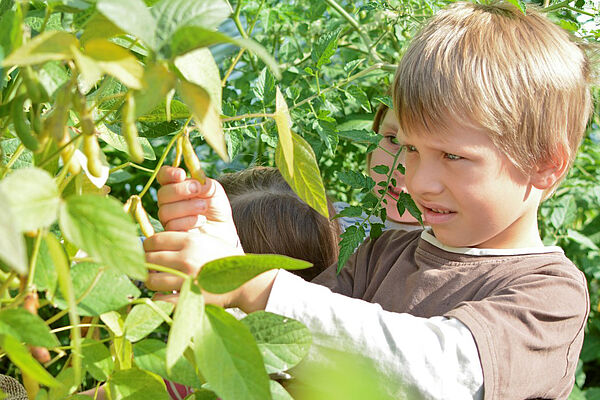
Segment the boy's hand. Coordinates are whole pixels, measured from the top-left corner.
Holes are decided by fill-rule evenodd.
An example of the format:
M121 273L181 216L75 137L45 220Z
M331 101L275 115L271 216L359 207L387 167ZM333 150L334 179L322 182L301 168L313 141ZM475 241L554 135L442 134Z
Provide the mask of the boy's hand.
M158 216L165 229L171 231L188 231L202 226L206 223L232 223L231 212L226 194L218 182L208 179L204 185L193 179L187 179L184 169L167 166L162 166L157 176L157 180L162 187L158 191ZM211 207L211 203L223 204L227 206Z

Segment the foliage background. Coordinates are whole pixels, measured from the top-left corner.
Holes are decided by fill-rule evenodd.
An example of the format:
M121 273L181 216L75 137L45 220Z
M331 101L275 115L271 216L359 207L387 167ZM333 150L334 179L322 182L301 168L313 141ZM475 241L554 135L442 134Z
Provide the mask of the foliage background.
M275 150L278 140L276 123L264 115L275 111L276 85L282 90L293 120L293 131L306 139L315 152L327 192L332 199L349 202L370 212L374 205L373 198L367 195L370 187L363 175L366 154L373 146L364 131L369 131L374 111L380 102L389 102L386 93L393 75L394 67L420 23L451 1L377 0L373 1L242 0L232 3L232 14L218 29L231 37L251 37L274 56L282 71L282 79L277 81L261 59L254 54L230 45L211 46L222 80L222 117L231 161L226 163L198 136L193 140L207 175L215 177L224 172L240 170L253 165L275 165ZM595 111L575 166L555 196L543 204L540 213L540 227L545 243L562 245L571 260L586 273L591 297L591 310L574 391L571 397L575 399L600 399L600 318L599 314L600 243L600 119L596 100ZM132 195L142 191L171 138L180 129L189 114L183 109L180 117L174 105L174 119L170 122L138 122L138 127L152 147L152 154L138 167L128 166L129 155L102 141L102 148L112 169L108 182L112 195L123 202ZM591 45L597 44L599 36L600 12L597 0L546 1L519 3L523 6L544 6L557 23ZM78 27L81 19L86 18L83 5L93 5L95 1L66 0L62 1L34 1L25 20L34 33L41 29L58 30ZM3 132L3 162L9 162L17 144L9 132ZM116 81L107 80L96 92L99 97L122 91L123 87ZM156 217L156 183L142 201L150 215ZM46 68L40 79L54 86L64 78L58 69ZM143 48L123 37L115 42L129 48L141 61L147 54ZM32 156L26 152L14 163L13 168L30 165ZM39 312L44 319L51 318L56 312L42 307ZM6 47L7 32L0 25L0 46ZM2 370L17 375L17 371L5 359ZM58 362L48 369L56 375L63 365ZM4 12L10 1L1 0L0 11ZM171 151L165 162L171 163L174 156ZM119 133L118 123L108 127ZM149 7L157 0L145 0ZM358 242L360 237L347 238Z

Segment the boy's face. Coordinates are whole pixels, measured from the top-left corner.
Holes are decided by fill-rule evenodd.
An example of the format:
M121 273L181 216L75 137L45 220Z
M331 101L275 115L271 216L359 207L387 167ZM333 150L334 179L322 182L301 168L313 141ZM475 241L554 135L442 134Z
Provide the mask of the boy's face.
M394 156L401 149L401 145L397 138L397 134L399 127L398 121L392 111L388 109L379 127L378 134L382 137L379 143L380 148L376 148L371 154L371 158L368 168L370 177L377 183L387 181L387 175L375 172L372 168L380 165L384 165L394 170L392 177L395 181L395 186L392 181L387 189L385 209L388 219L398 222L405 223L418 223L415 218L411 216L409 212L404 212L403 215L399 215L396 203L400 192L406 192L405 177L396 168L398 164L404 164L404 154L399 155L396 165L393 166ZM378 191L387 188L378 185L373 189L375 194L379 195Z
M437 239L446 245L456 247L501 248L533 247L541 245L537 225L537 208L542 194L530 184L530 177L522 173L494 146L484 130L452 123L446 132L432 134L416 131L405 133L399 131L399 139L406 145L406 183L409 192L423 213L424 222L431 226Z

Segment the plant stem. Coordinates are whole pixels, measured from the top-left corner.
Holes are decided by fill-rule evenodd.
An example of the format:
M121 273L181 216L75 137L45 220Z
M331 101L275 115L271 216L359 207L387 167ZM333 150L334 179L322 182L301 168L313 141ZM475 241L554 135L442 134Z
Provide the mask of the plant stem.
M151 300L148 298L143 298L132 301L132 304L144 304L148 306L162 318L167 324L171 326L173 324L173 320L161 309Z
M343 18L347 20L350 25L355 29L361 38L369 52L369 54L374 61L378 63L382 61L380 57L377 53L371 42L367 34L364 33L361 28L357 21L349 14L334 0L325 0L325 2L340 14Z
M3 178L23 152L25 149L24 145L21 142L7 163L4 167L5 168L2 172L2 174L0 177L0 179Z
M42 236L42 230L38 230L36 234L35 240L31 257L30 258L29 274L28 275L26 285L26 291L30 291L32 288L35 274L38 255L41 244Z
M145 263L147 269L154 270L160 272L164 272L172 274L180 277L184 279L188 279L189 277L190 276L178 270L172 268L159 265L150 263Z
M184 126L177 134L175 134L168 144L160 158L155 168L152 173L152 175L141 192L139 193L139 197L142 198L150 188L152 184L164 162L171 148L175 143L178 138L183 134L192 118L193 117L189 117Z
M274 114L262 113L250 113L252 114L247 114L231 117L229 117L221 118L222 122L228 122L245 119L254 118L262 118L260 117L267 118L273 118Z
M117 171L128 167L132 167L149 173L155 172L151 169L149 169L134 163L130 161L129 161L118 166L114 167L109 170L109 174L111 174Z
M565 0L554 4L544 8L542 11L547 12L555 11L556 10L564 7L568 5L572 0Z
M338 89L355 80L375 70L382 69L386 66L386 64L380 63L376 63L365 69L349 77L348 78L322 90L320 94L314 94L288 108L291 110L311 101L315 98L322 94L335 89Z

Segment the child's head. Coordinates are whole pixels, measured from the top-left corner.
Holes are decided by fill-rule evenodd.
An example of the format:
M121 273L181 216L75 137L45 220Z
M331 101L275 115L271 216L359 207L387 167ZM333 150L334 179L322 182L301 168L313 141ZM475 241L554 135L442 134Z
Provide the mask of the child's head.
M401 150L401 143L398 141L397 134L399 128L397 119L393 111L390 111L386 105L382 103L378 108L373 121L372 129L382 137L377 148L367 155L367 167L370 177L377 183L383 182L387 181L387 174L383 174L376 172L373 168L379 165L383 165L387 166L394 171L392 177L394 180L387 188L379 185L375 186L374 191L376 192L382 189L387 189L388 192L384 206L386 212L387 218L393 221L408 224L418 224L417 220L407 211L399 215L397 207L397 200L400 192L406 192L406 188L404 175L397 169L398 164L404 164L404 155L402 152L397 160L396 165L392 165L394 160L394 155Z
M430 134L442 135L450 122L483 128L496 147L524 174L543 165L566 163L561 179L575 157L591 111L590 80L590 65L582 49L569 39L569 35L546 18L543 14L528 6L526 15L507 2L498 2L488 5L457 2L436 15L415 38L401 61L395 78L393 96L395 110L403 132L419 129ZM545 193L551 193L560 182L559 178Z
M424 218L432 227L437 238L446 245L470 247L520 247L540 244L536 218L538 203L558 185L574 158L591 111L590 80L590 65L583 51L569 39L568 35L539 13L528 8L526 16L509 3L490 4L455 3L434 17L415 38L400 62L393 87L394 110L399 120L399 135L406 146L406 179L408 190L424 213Z
M339 228L336 221L331 221L318 213L299 198L292 190L276 168L264 167L254 167L239 172L222 175L218 180L223 187L230 201L234 220L243 249L246 253L267 254L280 254L311 262L314 267L293 272L309 281L337 260L337 247Z

